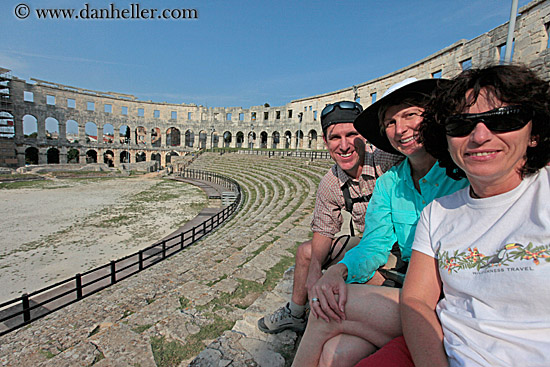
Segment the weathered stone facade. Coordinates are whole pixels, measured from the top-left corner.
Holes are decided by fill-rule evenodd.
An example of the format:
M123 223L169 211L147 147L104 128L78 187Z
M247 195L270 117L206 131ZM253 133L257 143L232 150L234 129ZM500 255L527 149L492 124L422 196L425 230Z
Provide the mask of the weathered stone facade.
M30 159L39 164L75 161L102 162L117 166L124 162L158 160L163 167L170 162L172 156L203 148L220 147L281 148L320 149L324 147L319 121L321 109L327 104L340 100L358 100L366 108L391 85L407 77L427 78L434 77L453 77L464 68L499 62L506 42L508 27L506 23L470 41L462 40L411 65L379 78L337 91L296 100L280 107L253 106L249 108L233 107L221 107L209 108L192 104L172 104L163 102L141 101L134 96L109 92L100 92L32 79L33 83L14 77L9 81L15 127L15 139L18 165L24 165ZM520 9L516 24L513 61L530 65L548 77L550 73L549 29L550 25L550 1L535 0ZM25 137L23 130L23 118L36 119L36 137ZM96 135L86 132L85 126L91 123ZM78 129L78 136L70 136L66 132ZM47 124L54 127L47 131Z

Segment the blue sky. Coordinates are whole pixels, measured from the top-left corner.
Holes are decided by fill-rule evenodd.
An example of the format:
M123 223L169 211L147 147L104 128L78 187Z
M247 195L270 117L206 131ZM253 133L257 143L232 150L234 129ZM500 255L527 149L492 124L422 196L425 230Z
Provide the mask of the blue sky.
M0 48L0 66L11 69L14 76L27 80L31 77L82 88L132 94L143 100L176 103L194 103L211 107L252 106L268 103L272 106L284 105L292 100L324 93L354 85L384 75L421 59L461 39L472 39L508 21L512 0L389 0L325 1L251 0L105 1L83 0L3 0L0 6L0 24L5 33ZM107 8L112 4L121 11L138 2L141 8L173 9L198 9L198 20L130 20L36 19L35 8L67 8L82 9L87 2L91 8ZM17 19L14 13L16 6L24 2L31 10L29 17L23 20ZM519 7L527 4L529 0L519 0Z

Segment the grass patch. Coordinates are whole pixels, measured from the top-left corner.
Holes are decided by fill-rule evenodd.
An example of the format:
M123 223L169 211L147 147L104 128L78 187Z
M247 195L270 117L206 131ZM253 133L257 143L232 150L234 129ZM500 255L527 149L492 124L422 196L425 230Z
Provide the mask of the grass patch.
M206 316L213 321L211 324L203 326L197 334L189 335L184 345L176 341L168 341L164 337L152 337L151 344L155 361L158 367L178 366L182 360L190 358L199 354L205 347L204 341L217 338L226 330L230 330L233 326L234 322L226 320L215 314L207 314Z
M121 318L122 319L123 319L133 314L135 312L130 310L125 310Z
M266 272L266 279L263 284L248 280L238 279L237 280L240 284L232 294L224 293L217 298L211 301L208 305L204 306L204 310L210 305L216 308L220 308L235 307L244 309L251 305L259 295L266 291L272 290L278 283L282 277L283 273L291 266L295 263L294 256L285 256L274 266ZM295 253L300 243L301 242L297 242L294 247L287 250L295 255Z
M8 182L0 183L0 189L4 189L8 190L12 189L31 188L43 189L52 188L47 186L50 184L44 180L36 180L34 181L24 181Z
M135 332L139 334L140 334L151 327L153 325L151 324L144 324L146 325L141 325L131 329Z
M39 175L31 174L0 174L0 180L4 180L6 179L10 180L17 179L41 179L43 178Z
M187 346L180 343L176 341L169 341L163 336L161 337L152 337L150 341L155 362L158 367L169 367L178 366L186 357L187 350Z
M190 306L191 301L184 297L180 297L179 300L180 305L180 309L185 309Z
M219 279L218 279L207 283L206 285L210 287L211 287L215 284L227 278L228 277L227 274L222 275Z
M96 355L92 363L90 364L93 365L104 359L105 359L105 355L103 354L104 353L98 350L99 352L100 353Z
M123 224L128 224L134 218L127 215L122 214L101 222L101 224L99 224L99 227L104 227L119 226Z
M56 354L55 354L49 350L40 349L39 352L39 353L45 357L45 358L50 359L56 356Z
M254 251L253 252L254 255L257 255L265 250L272 242L267 242L265 243L256 250Z

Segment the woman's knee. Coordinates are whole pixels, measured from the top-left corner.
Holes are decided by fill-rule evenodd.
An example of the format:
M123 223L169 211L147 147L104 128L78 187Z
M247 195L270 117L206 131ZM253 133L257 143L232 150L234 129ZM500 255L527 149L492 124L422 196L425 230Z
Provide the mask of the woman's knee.
M365 340L351 335L341 334L328 340L323 346L323 347L319 362L319 366L354 366L359 361L374 352L377 348Z
M346 355L344 354L339 347L339 343L336 338L332 338L325 343L323 347L319 362L319 367L337 366L336 361L343 364L342 355Z

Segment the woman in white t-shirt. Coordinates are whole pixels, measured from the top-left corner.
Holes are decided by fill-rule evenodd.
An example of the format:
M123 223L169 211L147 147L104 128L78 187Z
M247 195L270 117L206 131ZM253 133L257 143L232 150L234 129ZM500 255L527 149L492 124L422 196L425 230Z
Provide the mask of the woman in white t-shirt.
M401 313L404 336L416 366L550 366L550 204L550 170L548 166L550 154L550 85L524 66L503 65L465 71L455 78L451 87L441 91L433 107L437 123L423 126L421 131L426 149L446 168L449 176L456 178L467 176L470 186L451 195L436 200L425 208L418 223L410 265L401 298Z

